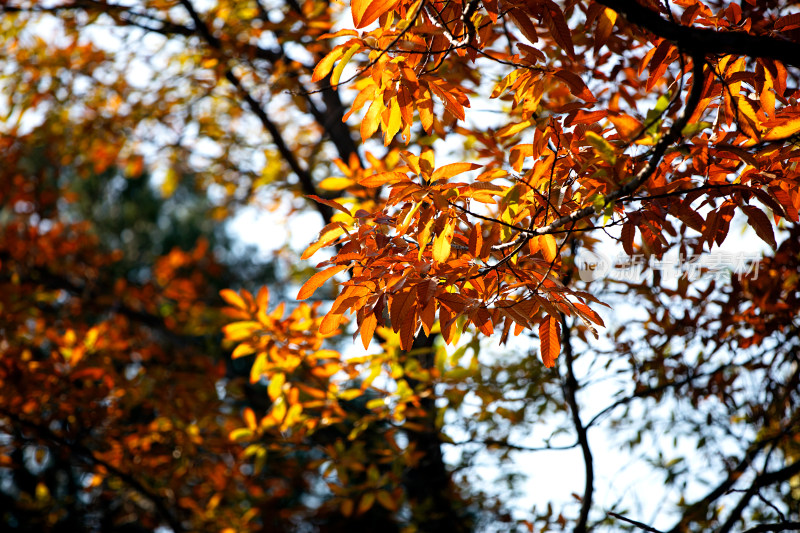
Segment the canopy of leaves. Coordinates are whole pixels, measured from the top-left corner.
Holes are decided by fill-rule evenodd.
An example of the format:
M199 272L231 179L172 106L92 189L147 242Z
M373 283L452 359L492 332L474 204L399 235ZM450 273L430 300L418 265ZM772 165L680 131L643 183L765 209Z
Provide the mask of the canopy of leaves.
M800 5L795 2L694 0L355 0L348 5L315 0L173 0L20 2L0 6L0 69L3 166L0 173L0 423L2 520L16 530L43 530L303 531L370 530L411 531L532 530L764 531L797 528L800 493L800 287ZM220 228L244 204L285 213L289 229L321 220L317 241L283 249L280 278L252 279L257 271L219 260L229 245ZM571 482L576 498L547 491L536 502L517 505L526 468L541 452L566 454L552 464ZM620 490L602 464L607 456L658 480L642 502L640 479ZM618 253L628 276L601 276L582 266L582 257L609 258ZM266 239L282 228L256 228ZM485 483L486 463L499 483Z

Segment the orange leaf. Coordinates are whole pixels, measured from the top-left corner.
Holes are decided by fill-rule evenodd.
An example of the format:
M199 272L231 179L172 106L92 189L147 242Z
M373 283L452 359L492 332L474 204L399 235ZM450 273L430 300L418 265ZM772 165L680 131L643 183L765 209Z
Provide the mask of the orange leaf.
M548 368L552 368L560 352L559 325L556 316L549 315L539 324L540 348L541 355L544 365Z
M470 233L469 240L469 250L470 254L477 258L480 254L482 247L482 228L480 223L476 223L473 227Z
M337 265L316 273L302 286L297 296L297 300L303 300L309 297L322 285L331 277L337 273L347 269L348 265Z
M269 301L269 291L266 286L262 286L259 290L256 297L256 302L258 309L266 311L268 309Z
M359 180L359 184L365 187L371 188L378 187L383 185L396 183L401 181L408 180L407 174L403 172L390 171L376 174Z
M548 24L551 35L556 42L568 55L571 59L576 59L575 51L573 47L572 36L561 8L554 2L548 0L546 3L548 8L544 10L546 20Z
M243 417L247 425L250 430L255 430L257 426L257 421L256 416L252 408L244 408Z
M377 316L373 313L369 313L364 319L360 327L360 333L363 345L366 350L368 348L373 336L375 330L377 325Z
M397 0L352 0L351 5L351 12L354 25L356 29L360 29L370 24L376 20L384 13L394 7Z
M622 244L625 251L628 255L633 256L634 254L634 250L633 246L635 234L635 224L629 221L622 225L621 236Z
M434 120L432 97L430 91L423 89L420 91L423 95L416 99L415 104L419 114L421 124L426 133L430 134L432 131Z
M441 100L448 111L461 120L465 120L465 113L463 107L450 92L433 83L429 85L432 90Z
M330 313L326 314L319 326L319 333L323 335L327 335L335 332L344 318L343 318L342 314L328 312Z
M557 244L554 235L548 234L538 236L538 245L546 261L551 262L555 260L558 254Z
M628 115L621 115L617 116L609 116L608 118L614 125L619 135L623 140L628 141L634 138L642 129L642 124L634 118Z
M338 46L325 56L317 65L314 70L312 77L312 82L318 82L327 76L331 71L335 62L346 52L343 46Z
M301 259L305 260L312 256L320 249L331 244L340 236L346 232L344 228L337 223L334 223L327 226L321 231L319 240L308 247L302 254Z
M392 511L396 511L398 507L398 504L386 490L379 490L376 495L377 500L382 506L388 510Z
M433 172L431 179L431 181L436 181L440 179L448 179L458 174L480 168L481 165L473 163L459 162L442 166Z

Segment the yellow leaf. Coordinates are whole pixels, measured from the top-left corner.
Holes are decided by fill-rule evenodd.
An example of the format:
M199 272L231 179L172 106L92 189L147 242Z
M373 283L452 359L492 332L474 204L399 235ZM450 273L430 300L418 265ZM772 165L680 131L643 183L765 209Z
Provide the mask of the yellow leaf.
M369 492L364 494L361 499L359 503L358 510L358 514L362 514L366 512L371 508L375 501L375 495L373 492Z
M433 245L433 259L437 262L445 262L449 257L451 248L451 244L455 228L455 220L451 219L447 223L442 231L435 237Z
M243 310L247 310L247 305L244 300L239 294L234 291L230 289L224 289L220 291L220 296L230 305L239 309Z
M175 168L171 167L167 171L165 175L164 180L161 185L161 190L163 197L167 198L171 197L177 188L179 180L178 174Z
M319 189L330 191L338 191L346 188L356 183L352 179L344 177L330 177L325 179L318 185Z
M275 401L280 395L282 391L282 388L286 380L285 373L279 373L272 376L269 382L268 389L268 395L271 401Z
M287 412L282 426L282 430L284 430L299 420L303 410L303 406L298 403L294 403L289 407Z
M253 436L253 431L247 428L238 428L232 431L231 431L229 435L229 439L235 442L239 442L248 439Z
M776 140L792 136L800 131L800 115L795 115L793 118L782 122L782 124L770 127L764 135L764 139L769 140Z
M225 340L239 341L250 338L255 332L261 329L261 324L255 321L239 321L227 325L222 328L225 335Z
M384 490L379 490L376 495L377 500L382 506L388 510L392 511L396 511L398 507L398 504L388 491Z
M379 94L376 94L374 99L362 120L360 131L362 140L365 140L372 136L378 128L380 120L379 119L380 115L384 108L383 101L383 93Z
M308 247L304 252L300 258L304 260L309 258L321 248L327 246L335 241L340 236L345 233L345 229L338 225L330 225L322 230L319 240Z
M278 399L273 405L270 414L274 421L279 422L283 421L287 411L287 407L285 401L282 399Z
M331 77L331 83L334 87L338 85L343 70L346 65L350 60L355 53L361 46L357 43L350 46L344 54L341 60L333 70Z
M587 131L585 137L589 144L597 151L599 156L605 161L613 165L616 163L616 155L614 147L603 137L592 131Z
M348 389L338 394L338 398L342 400L349 401L361 396L364 392L360 389Z
M385 136L384 143L386 147L390 143L401 127L402 123L400 108L396 97L392 97L389 103L388 110L388 118L385 130Z
M238 345L234 350L231 356L232 359L234 359L249 355L256 351L254 347L249 344L244 343Z
M528 128L532 124L531 120L527 120L519 123L509 125L504 127L497 132L496 136L501 138L505 137L509 137L514 135Z

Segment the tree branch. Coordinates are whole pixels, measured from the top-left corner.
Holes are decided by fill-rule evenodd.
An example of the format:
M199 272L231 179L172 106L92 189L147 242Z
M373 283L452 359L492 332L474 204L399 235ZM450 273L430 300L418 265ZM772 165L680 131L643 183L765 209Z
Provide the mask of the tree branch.
M286 143L280 130L275 123L271 120L262 106L243 85L232 69L228 68L225 73L226 79L238 90L242 97L271 136L280 154L300 181L301 189L306 196L319 194L309 172L301 166L295 155ZM200 17L190 0L180 0L181 5L185 8L193 22L196 31L206 42L210 47L220 53L224 52L221 41L211 33L208 27ZM328 206L314 201L315 206L326 224L330 223L334 211Z
M564 389L565 396L571 412L573 422L584 460L585 478L584 492L578 522L574 530L575 533L585 533L587 529L588 516L592 505L594 473L593 468L593 457L589 444L587 430L581 420L576 395L579 385L575 377L573 366L574 354L572 349L570 329L565 316L562 312L561 322L563 341L563 348L567 373Z
M615 512L607 511L606 514L627 523L629 523L640 529L641 529L650 533L664 533L659 530L641 522L628 518Z
M666 19L656 12L640 4L635 0L597 0L597 2L623 15L630 24L644 29L659 37L669 40L696 57L708 54L736 55L777 60L787 65L800 66L800 44L788 40L772 37L751 35L743 31L723 31L687 26Z
M785 522L770 524L762 524L742 532L744 533L762 533L769 532L792 531L800 531L800 522L793 521L791 522Z

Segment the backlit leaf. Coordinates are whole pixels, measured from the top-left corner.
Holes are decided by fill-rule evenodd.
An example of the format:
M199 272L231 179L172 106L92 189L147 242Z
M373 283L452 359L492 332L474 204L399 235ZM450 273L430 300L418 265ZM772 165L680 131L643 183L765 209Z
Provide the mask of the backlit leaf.
M349 267L345 265L337 265L316 273L308 280L304 284L301 288L296 298L298 300L303 300L309 297L322 285L330 278L337 273L347 269Z
M552 315L547 315L540 323L539 327L540 349L541 356L545 367L552 368L560 352L560 329L557 318Z

